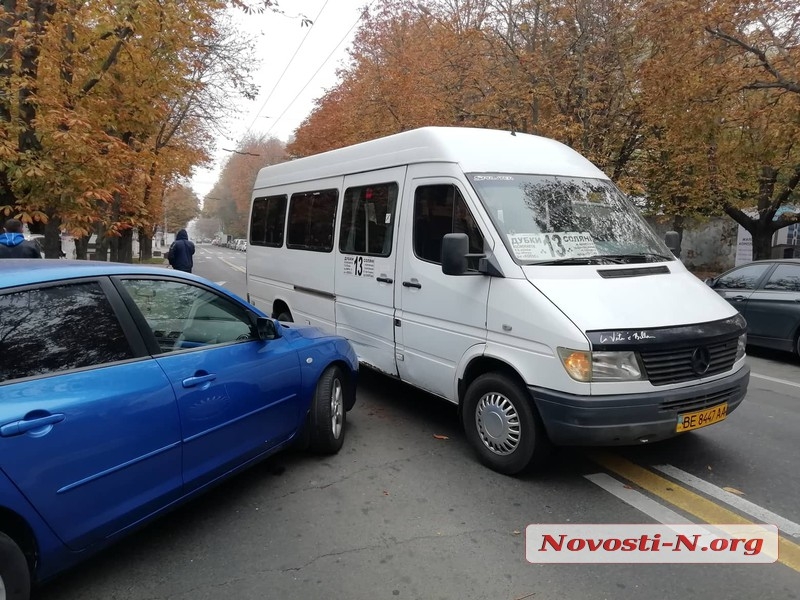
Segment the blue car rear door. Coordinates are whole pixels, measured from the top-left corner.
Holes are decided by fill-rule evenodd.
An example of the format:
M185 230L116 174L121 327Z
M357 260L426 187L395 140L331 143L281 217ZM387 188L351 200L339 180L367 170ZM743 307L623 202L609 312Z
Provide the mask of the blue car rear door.
M189 282L164 279L126 279L118 280L143 315L158 344L157 361L171 382L178 401L183 437L183 471L186 492L197 489L285 441L295 432L302 417L297 396L300 389L300 371L297 354L285 339L257 340L246 305L213 289Z
M110 281L102 278L40 287L29 286L0 294L0 468L8 475L65 544L79 550L133 524L181 496L180 424L174 392L160 366L144 352L144 345Z

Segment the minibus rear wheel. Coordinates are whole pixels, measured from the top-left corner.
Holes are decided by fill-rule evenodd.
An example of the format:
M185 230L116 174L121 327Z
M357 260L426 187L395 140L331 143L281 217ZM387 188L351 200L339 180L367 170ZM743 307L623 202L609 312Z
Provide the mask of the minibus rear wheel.
M0 532L0 598L7 600L28 600L30 593L30 575L26 559L23 553L14 541L4 533Z
M514 475L541 461L549 452L550 444L540 418L529 396L519 383L503 374L493 372L481 375L470 384L465 395L462 416L466 436L476 451L482 463L501 474Z
M288 310L284 310L278 315L277 320L281 322L293 322L293 319L291 314Z

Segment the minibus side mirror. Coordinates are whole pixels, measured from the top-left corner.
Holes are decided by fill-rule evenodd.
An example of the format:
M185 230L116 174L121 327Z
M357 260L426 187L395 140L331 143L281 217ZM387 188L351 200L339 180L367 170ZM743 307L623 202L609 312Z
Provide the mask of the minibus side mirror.
M668 231L665 235L665 243L667 247L676 257L680 257L681 249L681 245L680 234L675 231Z
M442 270L445 275L463 275L467 269L467 255L469 252L469 241L468 236L464 233L452 233L444 235L442 241L441 250Z

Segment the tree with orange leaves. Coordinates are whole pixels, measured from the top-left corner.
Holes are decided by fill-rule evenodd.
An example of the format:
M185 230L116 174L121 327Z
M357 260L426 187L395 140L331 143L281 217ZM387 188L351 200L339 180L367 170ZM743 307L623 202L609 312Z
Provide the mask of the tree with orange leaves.
M798 200L800 173L800 87L793 89L800 80L797 49L800 45L800 24L794 4L780 0L760 3L688 1L668 4L656 0L644 4L648 19L641 22L641 33L651 41L651 52L643 71L643 105L647 107L646 118L651 130L641 159L648 183L648 199L659 211L681 215L706 214L723 211L753 235L753 252L756 259L770 257L773 233L779 229L800 221L800 214L790 206Z

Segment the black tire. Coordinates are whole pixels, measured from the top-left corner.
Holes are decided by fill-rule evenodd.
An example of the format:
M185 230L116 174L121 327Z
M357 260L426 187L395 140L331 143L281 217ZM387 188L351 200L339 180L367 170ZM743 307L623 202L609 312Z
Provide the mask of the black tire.
M528 468L541 464L549 454L551 446L537 411L530 396L517 382L500 373L487 373L475 379L467 389L462 410L462 420L467 438L475 450L481 462L493 470L508 475L518 474Z
M5 600L28 600L30 596L31 579L27 562L23 553L13 540L0 531L0 596L4 588Z
M277 320L281 322L293 322L293 319L291 314L288 310L284 310L286 311L283 311L278 315Z
M346 396L346 381L341 370L335 366L330 366L322 374L318 380L309 415L309 424L310 449L314 452L321 454L335 454L340 450L344 442L346 418L345 400Z

